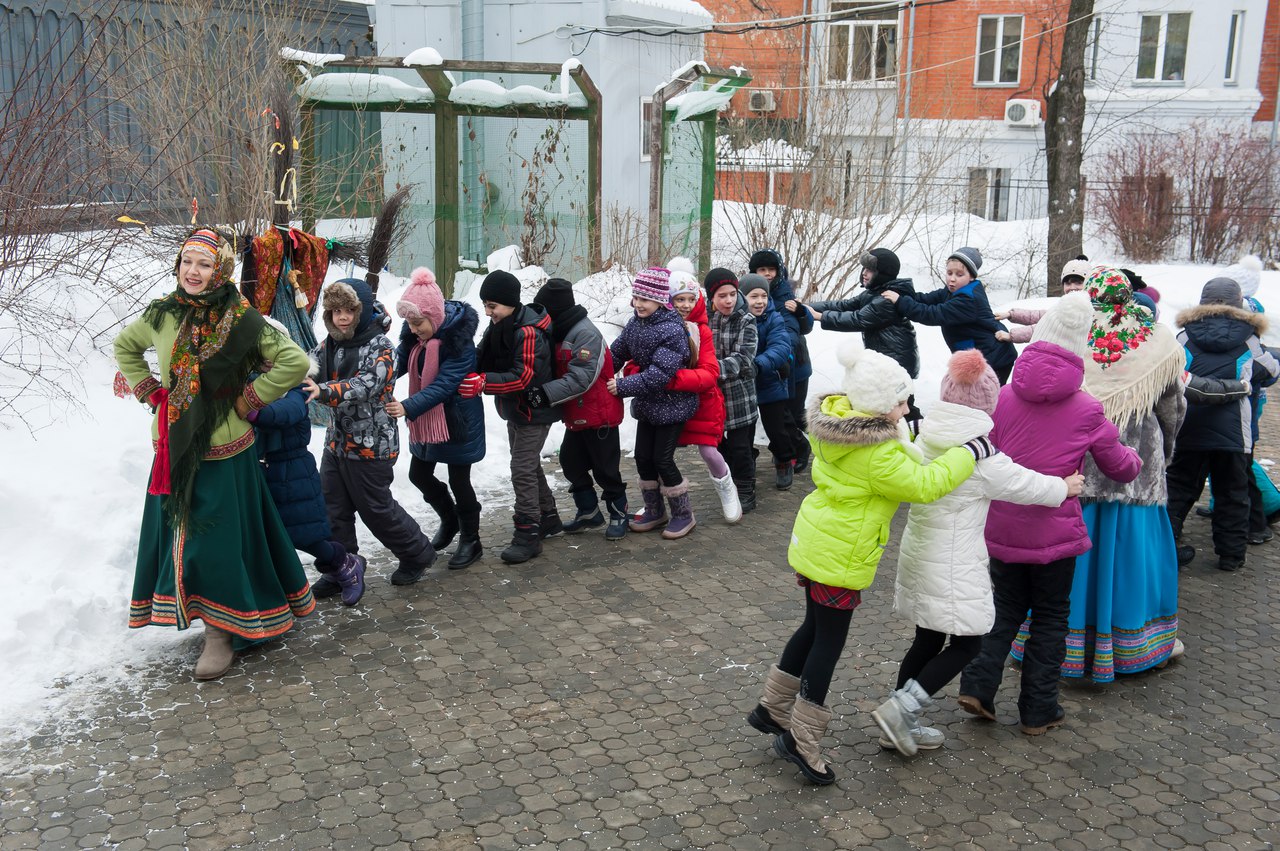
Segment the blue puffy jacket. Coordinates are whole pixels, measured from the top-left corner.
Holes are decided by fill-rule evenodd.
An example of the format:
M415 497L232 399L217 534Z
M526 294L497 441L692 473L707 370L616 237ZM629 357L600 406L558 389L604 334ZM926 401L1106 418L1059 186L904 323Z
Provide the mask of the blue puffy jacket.
M429 444L410 443L410 452L420 460L446 464L474 464L482 460L486 452L483 401L478 397L464 399L458 395L458 388L465 376L478 370L474 340L479 316L470 305L454 300L445 300L444 321L434 337L440 341L438 373L434 381L403 401L407 420L413 420L437 405L444 404L450 439L447 443ZM408 374L409 358L417 339L405 321L402 327L396 354L396 377Z
M307 392L300 386L292 389L283 397L259 410L255 421L256 443L268 487L295 548L303 550L332 537L316 462L309 448L312 430L307 404Z
M792 353L792 368L791 385L808 380L814 372L804 336L812 331L814 324L812 316L797 299L787 266L779 251L772 249L764 249L753 255L753 259L764 255L773 257L777 274L770 286L769 293L771 304L789 334ZM797 301L796 313L786 310L785 303L790 300ZM755 273L760 266L748 270Z
M940 326L945 340L951 352L977 348L982 353L993 370L1011 367L1018 354L1012 342L1001 342L995 338L995 332L1008 330L995 319L982 282L976 279L953 292L944 287L927 293L919 293L914 296L902 295L897 302L898 312L912 321L928 325Z
M782 319L770 302L766 304L764 313L757 317L757 352L755 357L757 398L759 404L788 400L793 395L795 381L791 340Z

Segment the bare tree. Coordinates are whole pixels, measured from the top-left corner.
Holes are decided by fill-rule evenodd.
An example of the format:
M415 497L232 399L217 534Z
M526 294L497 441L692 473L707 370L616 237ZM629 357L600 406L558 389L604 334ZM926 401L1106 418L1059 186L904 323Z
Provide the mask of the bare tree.
M1047 289L1048 295L1061 295L1061 281L1058 272L1064 264L1081 253L1084 215L1084 194L1081 175L1084 149L1084 125L1086 113L1084 55L1093 18L1094 0L1070 0L1065 26L1061 30L1061 50L1058 60L1058 74L1046 92L1045 138L1048 188Z

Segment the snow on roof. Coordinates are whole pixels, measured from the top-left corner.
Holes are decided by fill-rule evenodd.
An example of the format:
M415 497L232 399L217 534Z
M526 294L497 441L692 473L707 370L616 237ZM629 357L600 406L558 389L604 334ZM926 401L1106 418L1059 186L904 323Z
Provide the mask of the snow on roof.
M441 55L436 49L429 47L422 47L413 51L402 60L402 64L407 67L424 66L440 66L444 61Z
M314 67L324 67L328 62L346 60L345 54L322 54L299 50L284 46L280 50L280 55L284 60L299 62Z
M654 91L656 93L664 87L684 77L691 71L703 73L709 72L710 68L708 64L702 59L694 59L689 61L671 73L666 80L655 86Z
M675 110L674 121L680 121L710 112L718 111L726 106L738 89L717 87L702 91L686 91L666 101L666 110Z
M509 90L492 81L480 79L465 81L454 86L450 95L450 101L454 103L495 108L515 105L566 106L572 108L582 108L587 106L586 98L581 92L568 92L567 75L561 79L561 92L551 92L529 85L521 85Z
M326 73L306 81L298 86L296 92L300 98L311 100L358 104L371 102L380 103L399 101L410 103L432 102L433 98L431 91L424 87L416 87L392 77L378 74L358 73Z
M693 0L606 0L606 18L627 18L633 20L670 24L681 26L700 26L713 22L714 18L703 6Z

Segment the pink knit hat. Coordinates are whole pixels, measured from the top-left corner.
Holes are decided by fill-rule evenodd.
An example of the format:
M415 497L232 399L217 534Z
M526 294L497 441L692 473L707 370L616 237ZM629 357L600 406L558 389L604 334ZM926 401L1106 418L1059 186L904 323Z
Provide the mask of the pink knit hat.
M632 296L657 302L665 307L670 307L670 270L662 267L650 267L639 272L635 277L632 289Z
M405 290L396 306L397 313L402 319L411 320L424 318L430 321L433 328L438 331L444 321L444 300L432 271L425 267L419 267L412 272L410 286Z
M941 381L940 397L942 401L976 409L991 415L995 410L1000 389L999 380L980 351L973 349L959 351L952 355L948 363L947 373Z

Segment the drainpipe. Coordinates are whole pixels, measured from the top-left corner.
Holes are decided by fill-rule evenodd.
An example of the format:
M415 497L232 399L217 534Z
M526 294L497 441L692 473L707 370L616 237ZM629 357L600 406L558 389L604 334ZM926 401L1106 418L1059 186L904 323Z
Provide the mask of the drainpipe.
M488 249L484 242L483 206L485 202L485 189L480 180L485 142L483 122L471 117L474 140L469 133L464 133L460 142L462 153L462 172L464 195L461 200L462 228L462 253L469 258L483 261ZM463 60L484 60L484 0L460 0L461 9L462 55ZM468 73L464 78L472 78Z
M902 172L900 177L899 194L899 204L904 206L906 200L907 174L908 163L907 158L907 144L909 139L911 119L911 92L913 75L912 70L913 66L914 40L916 25L916 0L909 0L909 31L905 74L906 78L903 102L903 113L904 117L902 130L901 165Z

